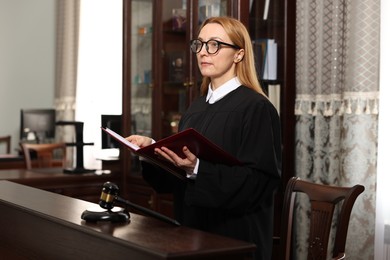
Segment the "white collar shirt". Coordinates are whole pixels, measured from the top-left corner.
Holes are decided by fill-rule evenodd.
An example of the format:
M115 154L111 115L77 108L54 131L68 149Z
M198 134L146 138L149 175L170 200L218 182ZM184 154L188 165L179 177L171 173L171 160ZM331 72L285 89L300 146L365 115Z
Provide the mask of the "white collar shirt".
M206 102L210 103L208 104L213 104L218 101L231 92L238 88L241 84L237 77L235 77L233 78L222 85L215 90L213 91L211 87L211 83L209 84L208 91L206 98Z

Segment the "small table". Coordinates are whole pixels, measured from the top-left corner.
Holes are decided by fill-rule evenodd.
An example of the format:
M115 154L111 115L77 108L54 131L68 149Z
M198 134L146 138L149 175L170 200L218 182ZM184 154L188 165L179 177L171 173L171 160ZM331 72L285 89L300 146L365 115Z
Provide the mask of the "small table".
M26 167L25 161L23 156L22 155L14 154L4 154L0 155L0 170L5 169L25 169ZM62 166L62 160L54 160L54 166ZM33 159L32 163L32 167L37 166L37 164Z
M118 183L120 182L120 173L103 173L99 174L95 173L75 174L64 174L62 168L38 168L30 170L22 169L12 169L0 170L0 180L8 180L17 183L49 191L60 194L93 202L98 202L101 192L103 184L107 181Z
M0 169L7 169L24 168L26 167L23 156L18 155L14 154L3 154L1 155L0 156Z

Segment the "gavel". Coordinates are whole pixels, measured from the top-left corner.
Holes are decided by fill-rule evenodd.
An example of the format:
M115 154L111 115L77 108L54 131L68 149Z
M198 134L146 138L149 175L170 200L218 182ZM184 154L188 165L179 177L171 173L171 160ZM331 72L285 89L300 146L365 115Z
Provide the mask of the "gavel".
M119 196L119 187L115 184L111 182L105 182L103 185L102 192L99 201L99 206L107 211L103 213L97 213L93 216L93 212L88 211L84 211L82 218L86 220L97 221L96 219L103 220L108 220L116 222L119 222L118 219L123 219L123 221L127 221L125 216L119 216L122 218L118 218L117 213L111 211L114 207L115 202L119 203L137 210L140 212L158 219L175 225L180 226L179 222L166 216L154 211L138 205L131 202L120 197ZM123 214L123 210L122 212L119 214ZM104 215L99 217L98 215Z
M107 182L103 184L103 186L99 202L100 207L105 208L103 209L111 210L114 206L114 201L120 202L126 204L124 205L133 204L131 203L126 201L118 196L119 192L119 188L116 184L109 182Z

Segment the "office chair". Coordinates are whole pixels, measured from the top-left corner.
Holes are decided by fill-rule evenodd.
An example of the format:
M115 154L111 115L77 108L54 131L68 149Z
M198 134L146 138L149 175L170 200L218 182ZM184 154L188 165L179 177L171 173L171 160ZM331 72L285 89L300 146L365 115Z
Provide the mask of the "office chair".
M36 152L36 168L43 168L58 167L58 161L59 160L55 160L56 151L61 151L61 167L65 168L66 164L66 144L61 142L61 143L34 144L28 143L20 143L21 148L23 152L24 157L26 166L26 169L33 169L32 157L31 155ZM57 165L55 162L57 161Z
M351 212L354 204L357 198L364 190L364 186L360 185L356 185L352 187L340 187L318 184L313 183L301 180L296 177L292 177L289 181L286 188L283 205L281 220L281 224L280 241L276 241L280 238L274 238L275 242L280 242L280 259L286 260L290 260L295 201L296 193L305 193L308 197L310 201L311 209L309 218L310 222L310 226L308 244L308 252L307 259L323 260L327 259L328 245L334 210L337 204L342 203L340 210L337 217L337 222L335 239L333 244L332 259L345 259L345 248L349 221ZM295 232L299 233L299 229Z
M7 136L0 136L0 144L3 144L4 142L6 149L6 154L10 154L11 152L11 136L9 135Z

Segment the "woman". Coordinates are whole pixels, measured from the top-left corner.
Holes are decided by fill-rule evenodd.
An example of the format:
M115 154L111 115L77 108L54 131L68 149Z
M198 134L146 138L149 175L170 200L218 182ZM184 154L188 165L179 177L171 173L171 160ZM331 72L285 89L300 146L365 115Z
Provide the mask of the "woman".
M167 148L156 149L155 153L163 157L187 172L188 181L184 182L143 161L143 177L159 192L173 192L175 217L183 225L222 235L255 243L257 247L255 259L270 259L272 250L273 220L273 197L280 180L281 162L281 146L279 117L276 110L264 94L256 77L253 52L250 37L244 25L237 20L229 17L214 17L205 20L200 29L198 38L190 42L191 51L196 53L199 68L203 78L201 89L201 97L194 101L180 120L179 131L192 127L244 163L241 167L210 163L206 158L198 158L186 147L182 147L186 158L181 158ZM153 140L147 137L134 135L127 139L141 147L151 144Z

